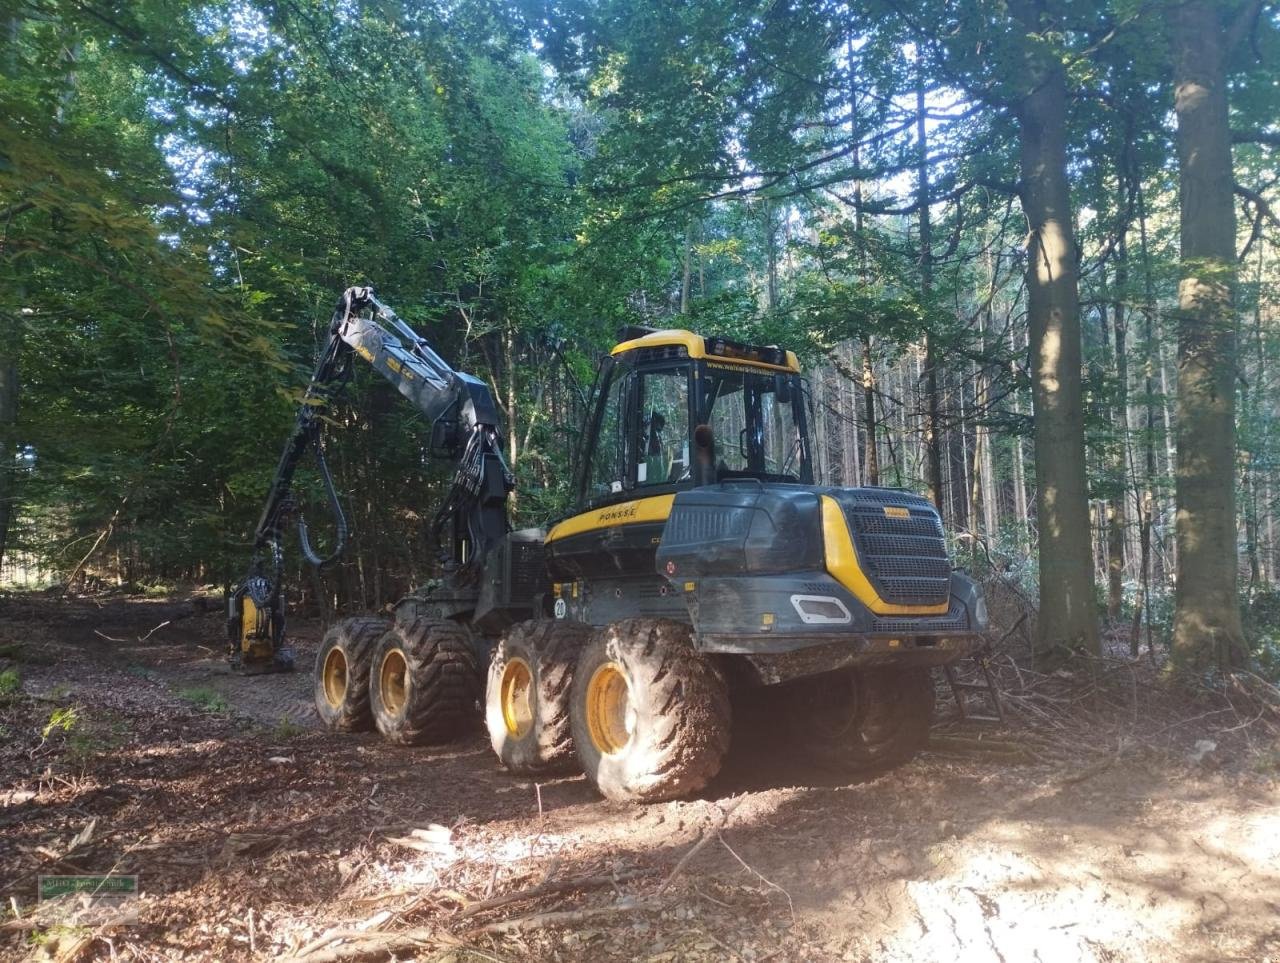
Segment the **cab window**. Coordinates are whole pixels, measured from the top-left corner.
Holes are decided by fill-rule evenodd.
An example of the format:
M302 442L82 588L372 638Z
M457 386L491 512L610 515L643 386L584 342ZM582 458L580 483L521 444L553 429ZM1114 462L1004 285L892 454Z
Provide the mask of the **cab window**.
M584 496L586 502L605 500L627 491L681 483L691 479L689 380L689 367L637 371L615 368L605 389L598 415L599 421L587 469Z
M586 499L596 500L623 490L627 457L624 445L628 433L623 430L626 396L631 384L631 375L616 367L607 386L587 479Z
M647 371L638 375L637 397L639 414L637 421L638 435L634 448L638 455L635 478L637 487L672 484L691 478L689 440L688 369L681 368L662 371Z
M807 481L813 477L802 422L803 393L799 380L791 376L769 374L743 368L708 364L703 419L712 428L717 446L717 476L721 479L746 476L775 481Z

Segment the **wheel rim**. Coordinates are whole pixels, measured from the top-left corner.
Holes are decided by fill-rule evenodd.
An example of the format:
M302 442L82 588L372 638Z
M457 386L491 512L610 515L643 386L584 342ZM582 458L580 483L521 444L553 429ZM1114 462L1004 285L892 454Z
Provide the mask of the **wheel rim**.
M335 647L327 654L322 667L322 684L325 700L331 707L336 708L340 707L344 701L348 682L348 670L347 659L341 649Z
M627 681L618 663L609 662L596 669L588 683L586 699L586 713L590 737L596 749L602 753L611 755L622 751L630 741L634 725Z
M520 658L512 658L504 667L500 683L500 694L501 708L505 727L509 735L520 739L530 731L533 725L532 672L527 662Z
M386 710L392 715L396 716L400 715L407 701L409 678L407 661L403 652L398 648L390 650L384 655L379 673L381 700Z
M862 690L861 679L853 673L841 673L818 681L807 694L810 707L808 716L815 738L822 742L837 743L860 738L861 730L867 715L867 700Z

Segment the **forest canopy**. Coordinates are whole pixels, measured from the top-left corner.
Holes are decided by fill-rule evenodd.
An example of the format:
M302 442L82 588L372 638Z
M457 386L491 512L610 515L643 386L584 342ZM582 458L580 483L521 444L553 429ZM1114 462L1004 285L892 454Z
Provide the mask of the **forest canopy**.
M1280 663L1280 7L1257 0L782 3L777 2L258 0L15 0L6 14L0 107L0 548L9 583L232 584L246 563L253 526L339 292L369 283L450 362L490 383L505 423L504 453L517 478L514 523L541 525L571 509L568 481L596 362L625 323L682 328L788 346L802 357L813 388L820 472L829 484L904 486L935 500L960 562L1039 596L1038 651L1049 659L1099 651L1104 634L1171 651L1188 671ZM429 427L368 371L345 393L324 440L354 534L345 563L323 577L296 572L304 600L330 612L378 609L436 573L424 533L450 469L428 457ZM321 505L319 479L303 473L300 490Z

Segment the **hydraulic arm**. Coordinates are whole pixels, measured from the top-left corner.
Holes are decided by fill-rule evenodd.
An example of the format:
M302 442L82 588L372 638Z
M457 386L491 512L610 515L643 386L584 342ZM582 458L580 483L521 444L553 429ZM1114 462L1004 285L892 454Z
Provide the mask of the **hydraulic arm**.
M421 412L431 425L431 454L453 460L456 468L448 495L434 518L430 532L446 564L462 582L474 577L483 559L508 529L506 500L515 483L502 458L497 411L488 388L481 380L453 369L415 331L375 296L371 287L351 287L343 293L332 316L328 338L299 407L293 429L284 446L254 537L251 570L229 599L228 618L232 664L254 663L282 670L293 668L293 652L285 641L285 611L282 589L284 564L283 541L291 517L297 514L300 548L309 563L323 568L340 559L347 539L347 522L320 443L321 429L336 392L350 380L354 356L363 358ZM309 450L313 453L334 521L335 533L332 551L322 556L312 547L307 526L292 497L294 473Z

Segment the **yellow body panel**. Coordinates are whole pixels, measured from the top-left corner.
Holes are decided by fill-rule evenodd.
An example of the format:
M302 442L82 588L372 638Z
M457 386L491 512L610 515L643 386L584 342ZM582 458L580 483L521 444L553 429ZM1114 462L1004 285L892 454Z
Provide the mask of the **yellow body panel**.
M570 517L553 527L548 534L545 541L549 543L559 539L600 529L624 525L664 521L669 515L675 498L674 494L665 494L618 503Z
M615 356L641 348L677 345L685 347L690 358L699 359L714 357L719 361L741 366L796 373L801 370L796 354L788 350L786 354L787 364L782 366L739 358L717 356L707 354L704 338L681 328L654 332L619 344L612 349L611 354Z
M247 594L242 597L241 634L241 652L253 658L261 658L270 654L272 649L270 639L259 633L259 621L265 621L265 614L261 612L251 598Z
M840 506L832 497L824 495L821 500L823 535L828 572L849 590L860 602L876 615L926 615L945 614L950 607L946 602L932 606L916 606L888 603L881 598L860 566L844 514Z
M241 620L241 647L243 652L247 653L251 651L252 643L257 631L257 607L250 597L246 593L242 602L243 606Z

